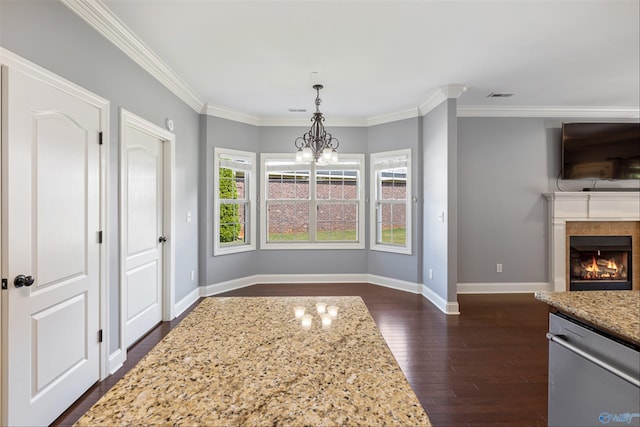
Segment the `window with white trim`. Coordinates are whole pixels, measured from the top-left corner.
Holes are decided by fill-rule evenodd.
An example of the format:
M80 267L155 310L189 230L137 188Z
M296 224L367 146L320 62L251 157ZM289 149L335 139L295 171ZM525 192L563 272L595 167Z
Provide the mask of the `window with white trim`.
M214 229L213 233L214 249L214 256L247 251L255 250L256 228L256 153L220 148L214 148Z
M371 201L370 212L370 246L372 250L410 254L412 249L411 240L412 231L411 226L411 149L405 149L371 154L370 159L371 180L370 185L370 197Z
M263 182L261 189L261 248L269 249L364 249L364 187L362 180L364 173L364 155L352 154L341 154L337 163L319 165L314 163L307 164L295 163L295 154L261 154Z

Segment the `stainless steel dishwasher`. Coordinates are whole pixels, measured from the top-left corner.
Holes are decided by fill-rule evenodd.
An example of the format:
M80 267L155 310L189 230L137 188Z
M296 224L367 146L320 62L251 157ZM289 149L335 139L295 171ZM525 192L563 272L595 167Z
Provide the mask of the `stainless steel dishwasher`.
M550 313L548 337L549 341L548 416L548 426L640 426L640 352L637 347L616 339L560 313Z

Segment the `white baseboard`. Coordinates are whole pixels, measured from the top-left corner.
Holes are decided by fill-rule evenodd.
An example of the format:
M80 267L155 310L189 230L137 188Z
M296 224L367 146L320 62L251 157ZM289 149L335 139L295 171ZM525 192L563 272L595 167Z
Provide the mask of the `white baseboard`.
M418 283L380 276L368 274L309 274L305 275L293 274L276 275L265 274L245 277L209 285L200 288L200 296L205 297L257 284L312 284L335 283L369 283L415 294L421 294L442 311L446 314L459 314L459 307L457 302L453 303L446 301L429 289Z
M192 291L186 296L176 303L174 307L174 311L175 317L179 316L195 302L197 301L200 296L200 287L198 287Z
M254 276L256 280L255 284L311 284L338 283L367 283L369 274L261 274Z
M206 286L200 287L200 296L205 297L214 295L242 288L256 284L255 278L258 276L254 275L212 284Z
M427 286L421 285L422 290L421 294L427 299L435 306L439 309L444 313L448 315L458 315L460 314L458 302L449 302L429 288Z
M368 275L364 274L263 274L259 274L208 285L200 288L200 296L204 297L214 295L257 284L312 284L335 283L367 283Z
M414 293L420 293L420 284L380 276L365 274L259 274L208 285L200 288L200 296L204 297L214 295L257 284L315 284L338 283L371 283L377 285Z
M108 360L108 369L109 375L115 373L118 369L122 367L126 359L126 355L120 348L113 353L109 355Z
M548 291L552 290L551 284L547 282L516 282L514 283L502 282L496 283L458 283L457 288L457 292L460 294L480 294L503 293L533 293L539 291Z
M420 294L422 289L422 285L418 283L412 282L381 276L369 274L367 282L372 284L416 294Z

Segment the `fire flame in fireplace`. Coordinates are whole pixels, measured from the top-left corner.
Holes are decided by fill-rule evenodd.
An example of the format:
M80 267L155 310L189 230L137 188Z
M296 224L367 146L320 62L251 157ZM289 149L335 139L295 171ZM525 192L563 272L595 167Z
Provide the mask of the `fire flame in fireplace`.
M594 258L593 256L591 265L587 266L585 269L586 271L591 272L598 272L599 270L595 256Z
M593 279L616 278L618 277L619 269L614 259L604 260L606 259L598 259L594 256L592 259L591 263L583 263L584 277L586 279Z

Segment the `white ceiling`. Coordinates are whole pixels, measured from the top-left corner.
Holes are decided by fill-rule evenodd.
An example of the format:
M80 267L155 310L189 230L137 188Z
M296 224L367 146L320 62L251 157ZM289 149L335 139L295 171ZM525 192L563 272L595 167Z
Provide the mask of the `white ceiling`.
M458 100L459 107L476 108L633 110L636 117L640 102L640 4L639 0L469 1L285 1L149 0L143 1L103 0L103 4L205 102L257 118L307 119L315 108L312 72L317 72L323 85L321 110L327 118L364 119L415 109L443 86L450 84L465 84L470 87ZM488 98L491 92L514 94L508 98ZM307 109L304 113L290 113L288 108Z

